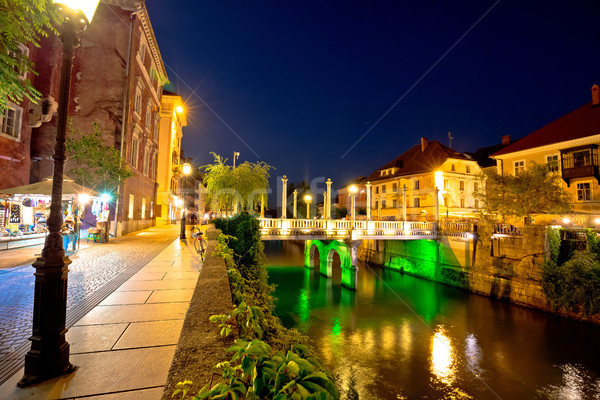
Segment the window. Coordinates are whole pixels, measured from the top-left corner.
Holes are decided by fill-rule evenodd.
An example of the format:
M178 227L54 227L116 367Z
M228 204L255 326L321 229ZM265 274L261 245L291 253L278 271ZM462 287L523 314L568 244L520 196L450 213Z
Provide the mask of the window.
M578 151L573 153L574 165L575 168L580 167L591 165L591 161L590 152L589 150L585 150L581 151Z
M146 199L144 198L142 198L141 216L141 219L145 219L146 203Z
M514 164L514 171L515 175L517 175L525 170L525 161L515 161Z
M145 63L146 49L146 45L143 41L140 45L139 50L139 56L142 63L143 64Z
M588 181L587 183L578 183L577 186L577 200L580 201L590 201L591 199L591 185Z
M460 201L460 207L463 208L465 207L465 200L464 198L460 198L459 203Z
M379 194L379 188L377 185L375 188L375 194Z
M414 207L420 207L420 199L419 197L415 197L413 200Z
M386 192L386 185L382 185L382 192L380 193L385 194Z
M398 207L397 204L397 200L394 199L393 202L393 208L397 208Z
M137 77L135 97L134 100L134 112L139 116L141 116L143 89L144 91L144 86L142 82L140 77Z
M154 205L153 201L150 201L150 218L152 219L154 215L153 211L154 209Z
M395 192L393 193L397 192L397 183L393 183L392 186L392 192Z
M157 154L155 151L154 153L151 166L151 176L152 180L156 180L157 159Z
M465 189L465 181L461 181L463 180L459 181L459 189L460 191L464 191Z
M456 171L456 167L455 164L451 164L451 172L455 172Z
M479 186L478 182L474 182L474 192L478 192Z
M130 162L134 168L137 168L139 155L139 144L137 136L135 136L132 140L131 154L131 158Z
M158 112L155 112L154 119L153 136L155 140L158 140L159 127L160 121L160 116Z
M420 182L419 180L415 180L414 183L414 190L419 190L420 188Z
M134 207L134 196L135 195L131 194L129 196L129 204L128 217L129 219L133 219Z
M10 102L8 102L6 110L2 113L0 113L0 125L1 129L0 132L13 138L20 139L21 119L22 112L21 108Z
M466 167L466 173L469 174L471 172L470 167L468 164Z
M382 200L382 208L386 208L386 200Z
M378 209L379 207L379 202L377 201L375 201L375 208Z
M444 189L449 189L449 181L448 179L444 179L443 185L444 183Z
M546 156L546 160L549 171L554 172L558 172L559 170L558 155L548 155L550 156Z
M144 158L143 171L144 175L149 176L150 158L150 150L147 146L144 152Z
M26 79L27 75L27 71L24 65L19 65L21 66L15 66L13 67L14 71L18 73L19 77L18 78L23 80ZM25 57L29 57L29 48L23 44L19 44L18 48L19 46L18 52ZM8 53L9 57L17 59L18 55L17 53L10 51Z
M151 131L152 115L152 104L151 99L149 96L147 99L146 113L145 120L145 126L148 131Z

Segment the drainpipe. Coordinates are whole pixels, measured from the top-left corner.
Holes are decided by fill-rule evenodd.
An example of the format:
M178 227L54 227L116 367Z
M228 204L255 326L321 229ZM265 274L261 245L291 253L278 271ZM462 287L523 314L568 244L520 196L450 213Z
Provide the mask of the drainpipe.
M124 155L124 151L125 135L128 115L127 115L130 93L129 89L130 87L130 67L132 39L133 27L133 20L136 15L144 10L141 8L130 13L130 25L128 42L127 59L125 71L125 88L123 100L121 137L120 148L120 167L122 166ZM123 203L120 199L123 184L120 184L117 189L113 235L115 237L117 236L117 232L119 211L119 206Z

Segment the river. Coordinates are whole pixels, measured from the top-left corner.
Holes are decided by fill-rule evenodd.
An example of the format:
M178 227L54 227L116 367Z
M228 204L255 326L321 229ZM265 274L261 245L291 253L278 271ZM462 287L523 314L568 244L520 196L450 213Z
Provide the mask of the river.
M499 301L397 272L359 264L357 291L348 290L340 286L341 274L338 259L334 260L333 277L328 279L318 274L318 270L304 268L302 247L283 242L266 242L270 282L278 285L274 295L278 299L276 312L286 326L295 327L310 337L322 361L336 374L343 395L352 379L361 399L600 399L600 328Z

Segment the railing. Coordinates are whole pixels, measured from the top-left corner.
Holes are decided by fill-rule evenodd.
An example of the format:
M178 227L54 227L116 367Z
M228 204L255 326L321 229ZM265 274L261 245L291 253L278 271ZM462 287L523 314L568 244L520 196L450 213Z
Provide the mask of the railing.
M434 238L440 235L445 236L472 238L472 234L475 230L474 224L462 222L458 223L446 223L403 221L367 221L335 220L311 219L282 219L260 218L260 226L265 236L290 236L319 235L339 238L344 237L361 238L399 236L414 236ZM515 233L515 228L506 226L500 231Z
M496 224L496 226L494 232L496 234L506 235L511 236L523 236L522 229L509 224Z

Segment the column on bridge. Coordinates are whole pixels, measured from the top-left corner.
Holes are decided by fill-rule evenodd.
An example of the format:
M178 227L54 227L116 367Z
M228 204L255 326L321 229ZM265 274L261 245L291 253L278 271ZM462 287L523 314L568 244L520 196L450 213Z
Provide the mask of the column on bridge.
M331 219L331 188L332 182L330 178L328 178L326 182L327 188L327 196L325 204L326 211L324 211L324 215L325 219Z
M366 209L367 221L371 220L371 184L369 180L365 185L366 189Z
M294 194L293 211L293 218L296 219L297 219L297 199L298 191L296 188L293 193Z
M287 219L287 182L288 180L286 175L285 174L282 178L282 211L281 218L285 219L286 217Z

